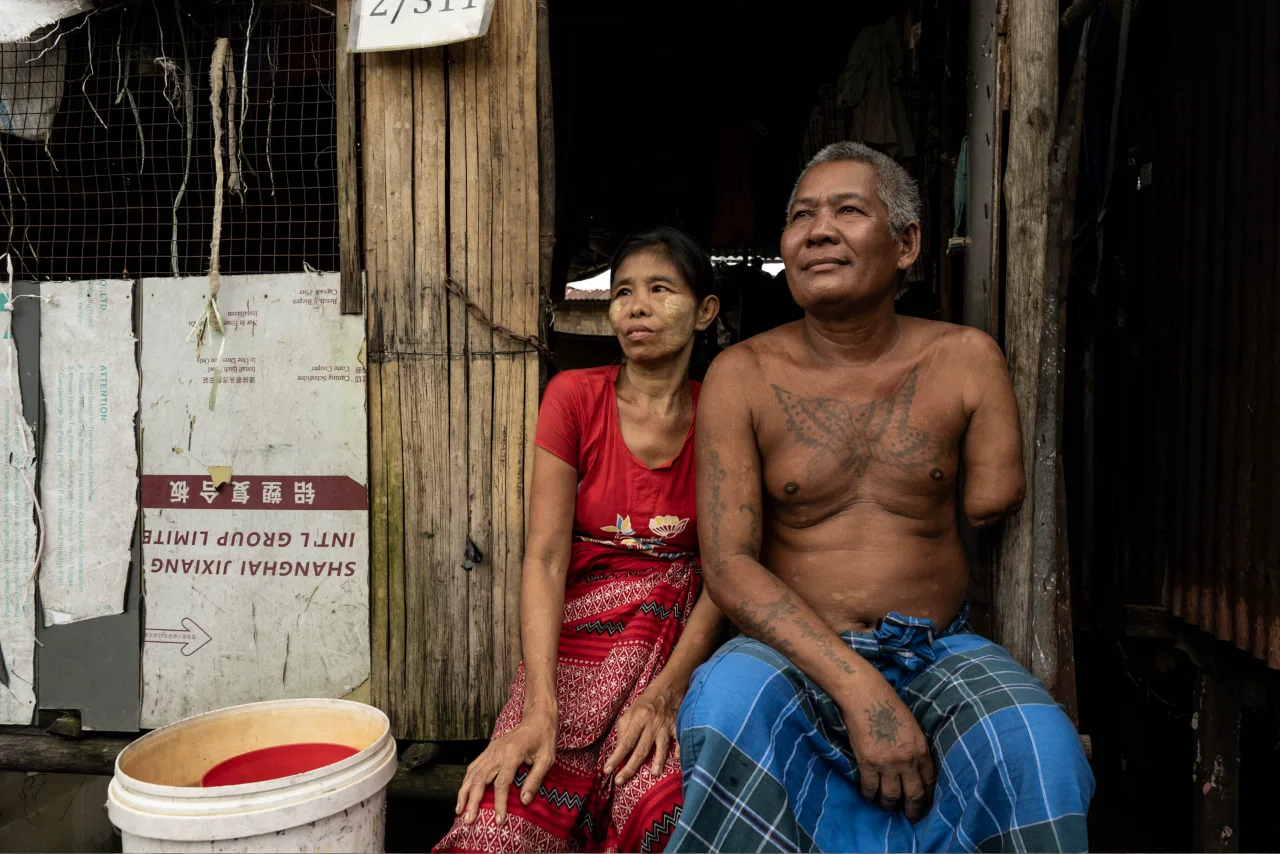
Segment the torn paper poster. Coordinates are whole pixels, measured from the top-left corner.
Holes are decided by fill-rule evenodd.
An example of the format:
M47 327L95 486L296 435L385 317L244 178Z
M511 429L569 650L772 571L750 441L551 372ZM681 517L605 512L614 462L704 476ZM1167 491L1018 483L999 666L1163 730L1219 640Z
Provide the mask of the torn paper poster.
M29 140L47 143L65 90L66 44L51 30L46 37L33 43L0 43L0 131Z
M0 653L6 678L0 680L0 724L30 724L34 712L35 586L32 578L37 548L37 534L34 512L35 447L32 433L23 415L16 350L11 332L12 312L6 295L0 291L0 597Z
M130 549L137 515L137 451L134 421L137 410L138 384L133 327L132 281L101 280L77 282L46 282L41 285L41 382L44 405L44 438L40 484L47 539L40 574L40 592L45 625L58 625L122 612L131 556Z
M143 570L147 606L143 663L143 727L159 726L190 715L233 704L289 697L342 697L369 678L367 456L362 318L339 313L337 273L222 277L218 300L227 335L205 340L198 359L188 336L208 297L207 279L144 280L142 302ZM209 409L210 389L217 378L216 408Z

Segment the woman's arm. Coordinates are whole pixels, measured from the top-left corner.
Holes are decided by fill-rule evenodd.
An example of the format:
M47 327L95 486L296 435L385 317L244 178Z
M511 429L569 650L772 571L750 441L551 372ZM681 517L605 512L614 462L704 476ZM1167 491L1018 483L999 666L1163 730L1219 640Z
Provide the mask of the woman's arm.
M687 692L692 674L697 667L706 662L717 647L723 625L721 612L704 590L700 595L680 638L663 670L650 684L650 689L666 692L676 698L675 703L677 707Z
M556 666L577 488L577 469L541 447L535 449L526 550L522 568L521 639L526 681L524 708L520 725L495 741L470 765L459 792L455 811L469 824L475 822L486 785L493 782L496 820L499 825L505 822L509 789L521 764L528 764L531 770L521 789L521 801L531 803L554 760L558 717Z
M523 719L535 718L555 728L558 718L556 687L556 667L559 636L563 620L563 608L567 571L570 557L578 473L574 467L542 448L536 448L530 500L529 528L522 570L521 608L521 641L526 683Z

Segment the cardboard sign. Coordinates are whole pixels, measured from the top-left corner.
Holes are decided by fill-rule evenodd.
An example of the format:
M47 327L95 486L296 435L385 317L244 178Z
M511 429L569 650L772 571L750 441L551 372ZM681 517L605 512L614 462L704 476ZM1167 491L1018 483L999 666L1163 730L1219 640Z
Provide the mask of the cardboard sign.
M369 677L367 459L363 318L339 313L337 273L223 277L219 299L227 336L206 341L198 360L187 335L207 296L207 279L144 280L142 309L143 573L146 599L142 726L156 727L193 714L240 703L291 697L343 697L360 687ZM208 408L215 376L218 385L214 410Z
M39 579L45 625L60 625L123 612L137 509L137 453L134 426L138 397L138 378L133 330L133 282L101 280L73 282L46 282L41 285L42 298L40 359L45 421L40 483L45 527L45 545Z
M363 52L406 49L447 44L484 36L488 29L495 0L353 0L347 50L354 52Z
M35 587L33 573L37 542L33 499L36 474L34 437L23 413L16 349L11 331L12 312L7 294L0 290L0 677L0 724L30 724L34 713Z

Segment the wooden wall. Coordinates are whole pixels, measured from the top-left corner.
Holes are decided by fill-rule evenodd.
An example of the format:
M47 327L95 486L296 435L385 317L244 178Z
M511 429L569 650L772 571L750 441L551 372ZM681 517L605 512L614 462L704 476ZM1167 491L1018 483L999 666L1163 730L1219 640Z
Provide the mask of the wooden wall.
M372 699L391 716L396 737L430 740L487 738L514 671L519 638L518 598L527 488L539 391L539 354L518 336L537 336L540 316L536 18L533 0L498 0L487 37L445 48L367 54L360 57L365 266L367 289L372 558Z

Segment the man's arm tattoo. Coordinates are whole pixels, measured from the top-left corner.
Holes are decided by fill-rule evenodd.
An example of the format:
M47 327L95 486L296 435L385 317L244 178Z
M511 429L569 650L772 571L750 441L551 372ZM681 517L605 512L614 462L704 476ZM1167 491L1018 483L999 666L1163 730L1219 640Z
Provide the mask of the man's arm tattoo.
M709 518L711 537L708 546L712 556L711 570L718 576L722 576L727 568L727 562L720 548L720 525L726 509L722 496L722 488L726 475L726 471L721 463L718 451L711 449L707 455L707 469L705 476L710 489Z
M790 642L778 636L778 623L780 619L794 615L799 610L792 598L792 594L788 592L782 594L776 601L763 606L755 606L745 601L739 601L733 609L733 618L740 628L750 636L767 644L790 658L794 657L796 649Z
M761 537L760 516L759 512L753 503L744 503L740 505L739 510L748 512L750 519L750 525L748 533L748 540L744 543L744 547L758 556L762 541Z
M828 635L816 629L809 620L805 619L803 615L796 614L791 620L808 638L816 643L821 654L839 668L843 672L852 676L855 672L852 666L833 649Z
M876 701L866 712L873 736L878 744L897 745L899 733L903 724L898 720L894 710L882 702Z
M797 649L791 642L779 636L779 621L787 620L799 629L805 637L815 643L822 656L830 661L846 674L854 675L854 668L832 648L829 635L815 627L794 602L792 593L786 592L773 602L764 606L754 606L745 601L740 601L733 610L732 616L739 627L750 636L767 644L794 660Z

